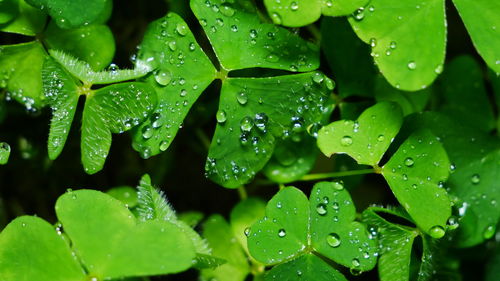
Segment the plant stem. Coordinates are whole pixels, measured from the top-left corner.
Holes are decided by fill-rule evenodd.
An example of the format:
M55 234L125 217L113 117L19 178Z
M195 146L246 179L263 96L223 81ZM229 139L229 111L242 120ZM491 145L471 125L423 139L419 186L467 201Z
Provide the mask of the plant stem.
M375 173L375 169L364 169L360 170L354 170L337 172L325 173L311 174L303 176L302 178L297 181L310 181L319 180L337 177L341 177L359 175Z
M238 193L241 200L244 200L248 198L247 191L246 193L245 186L241 186L237 189L238 191Z

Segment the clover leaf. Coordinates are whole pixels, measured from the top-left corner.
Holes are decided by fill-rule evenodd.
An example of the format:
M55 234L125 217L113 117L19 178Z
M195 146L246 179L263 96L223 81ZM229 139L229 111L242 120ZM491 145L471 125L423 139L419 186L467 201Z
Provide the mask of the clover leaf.
M346 153L356 160L360 164L374 165L378 164L382 157L401 127L403 120L401 109L397 104L389 102L381 102L365 110L356 121L342 120L334 122L322 128L318 134L318 146L325 155L330 156L334 153Z
M255 198L248 198L237 204L232 210L230 216L230 223L227 223L225 219L219 215L211 215L203 224L203 235L213 250L213 255L224 259L228 262L213 269L205 269L201 271L202 280L211 280L215 277L217 280L240 281L246 280L247 275L251 273L253 267L254 280L260 276L259 274L264 271L263 265L254 260L248 253L247 242L247 236L249 227L259 219L264 213L265 203L259 199Z
M0 31L25 35L29 36L33 36L41 32L45 26L46 18L46 14L26 3L25 0L5 0L0 5L6 5L0 7L1 14L5 13L4 16L0 15L5 20L0 19Z
M111 14L112 4L112 0L75 0L71 1L57 0L27 0L28 3L48 13L56 22L59 27L68 29L71 28L76 28L95 23L104 23Z
M445 55L447 26L445 14L445 1L441 0L431 1L412 0L397 4L389 0L372 0L368 9L361 9L350 18L351 25L361 40L372 46L372 55L380 70L392 86L409 91L414 91L428 87L442 71ZM498 2L485 0L472 2L460 0L453 0L477 50L489 66L496 72L500 72L498 48L489 46L499 46L498 18L494 15L500 8ZM481 18L477 20L476 14L482 14ZM408 36L408 34L418 34L418 36Z
M452 119L445 115L435 112L425 112L427 113L410 115L405 125L406 130L417 130L423 128L429 129L440 138L449 155L451 174L445 186L453 197L455 205L458 209L459 227L457 231L456 246L461 247L469 247L479 244L495 235L496 226L500 217L500 209L498 205L500 201L500 195L498 182L500 154L500 147L498 137L489 135L475 127L469 127Z
M228 75L228 71L258 67L295 71L308 71L319 67L318 48L285 29L261 22L253 6L246 0L233 3L221 1L204 1L192 0L190 4L211 43L222 69L217 73L214 67L199 46L187 25L180 17L172 13L154 22L149 26L140 49L136 66L145 66L156 71L145 80L157 90L160 103L149 120L134 131L134 148L142 153L144 158L157 154L167 149L191 107L205 88L216 78L222 79L221 97L217 117L218 124L211 145L206 166L206 175L224 187L235 188L251 180L272 156L276 141L304 131L309 126L321 122L331 111L327 94L335 87L332 81L319 72L260 78L235 78ZM230 41L232 45L223 44Z
M415 91L429 86L442 70L445 56L446 36L446 24L444 10L444 1L431 1L411 0L396 4L389 0L374 0L370 2L370 8L362 11L350 18L350 22L358 36L366 43L371 45L374 59L380 70L392 86L410 91ZM419 36L408 36L408 34L415 34L418 32ZM416 48L420 51L415 52Z
M442 237L445 233L444 227L448 218L451 214L450 200L443 186L448 177L450 164L447 154L440 142L428 131L416 132L407 139L385 165L381 168L377 165L401 127L402 121L402 111L395 103L381 102L367 109L362 113L356 122L345 120L336 121L322 128L318 134L318 146L325 155L330 156L335 153L346 153L356 160L359 164L367 164L373 166L375 170L383 175L397 199L416 222L419 227L425 232L436 238Z
M362 217L363 222L367 224L372 235L377 237L380 245L380 257L378 263L378 268L379 276L381 281L403 281L414 280L413 271L410 265L413 262L412 257L417 246L416 238L421 238L422 242L422 253L418 260L420 262L416 280L422 281L427 280L431 277L438 278L447 274L448 272L444 270L439 251L435 249L444 246L437 243L443 244L442 240L435 240L428 236L424 235L417 229L409 225L413 223L406 213L398 209L389 209L378 207L370 207L363 212ZM397 223L390 220L390 218L395 218L405 224Z
M265 0L264 3L274 23L292 27L300 27L314 22L320 18L321 14L328 16L341 16L350 14L359 8L362 7L370 1L368 0L285 0L281 1L271 0Z
M121 133L130 129L145 119L156 104L156 96L153 89L145 83L135 82L116 84L95 90L90 89L91 85L89 81L84 81L83 85L49 56L45 61L42 73L44 84L44 94L53 111L51 126L48 145L50 158L55 159L63 149L74 116L79 96L84 95L86 99L82 120L82 139L81 143L82 155L82 161L86 172L92 174L102 169L111 145L111 133ZM106 77L110 75L98 75Z
M368 233L364 225L358 222L354 221L356 212L350 196L341 182L320 182L313 187L309 201L301 191L293 187L287 187L281 190L270 200L266 208L266 216L251 227L248 239L248 245L250 253L255 259L268 265L281 264L276 267L278 268L289 262L305 265L310 262L310 267L321 268L325 266L307 255L319 255L359 272L369 270L375 266L377 253L376 242ZM294 272L283 276L290 276L288 280L300 280L301 275ZM314 273L310 272L306 274L317 274L320 280L325 278L323 271ZM273 270L266 276L266 280L273 280ZM284 269L276 269L275 274L283 274ZM336 277L340 280L345 280L339 272Z
M191 267L194 256L194 248L192 242L177 225L164 221L140 221L126 208L124 204L108 195L92 190L80 190L67 192L59 198L55 207L57 216L61 224L57 230L40 218L27 216L18 218L9 224L0 235L0 278L7 281L38 280L42 281L65 280L83 281L95 278L102 280L138 276L165 274L179 272ZM51 253L49 258L46 253Z
M450 163L446 152L436 136L425 130L423 131L417 131L408 137L391 158L382 168L382 174L387 181L392 191L398 200L415 221L422 230L435 238L440 238L445 234L444 229L446 222L451 214L451 203L444 186L449 174Z

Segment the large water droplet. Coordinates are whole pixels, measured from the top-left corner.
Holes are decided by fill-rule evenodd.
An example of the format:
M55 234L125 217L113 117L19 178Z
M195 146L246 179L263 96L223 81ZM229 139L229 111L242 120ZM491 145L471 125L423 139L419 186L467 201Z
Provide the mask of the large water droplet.
M278 233L278 237L282 238L286 236L286 232L285 229L279 229Z
M242 105L245 105L248 101L248 97L246 93L247 92L241 91L243 92L238 93L237 98L238 103Z
M326 243L327 241L328 245L334 248L340 246L341 242L340 237L335 233L329 233L326 238Z
M494 235L496 231L496 229L494 225L488 225L483 233L484 240L485 239L489 239L494 236Z
M437 239L443 237L445 235L445 231L443 227L439 226L433 226L429 231L429 235L432 237Z
M409 61L407 65L408 69L413 70L415 70L417 66L416 62L412 61Z
M319 215L323 216L327 214L327 206L323 203L321 203L316 206L316 210Z
M187 35L188 31L188 27L184 24L183 23L179 23L176 25L176 29L177 33L181 36L183 36Z
M341 145L346 147L352 145L353 141L351 137L349 136L345 136L343 137L342 137L340 141Z
M156 72L154 77L155 77L156 82L162 86L165 86L169 84L172 78L172 76L171 72L161 70L163 71L158 71Z
M475 185L479 184L480 182L480 175L478 174L473 174L471 177L471 183Z
M146 127L143 127L142 131L142 135L144 139L148 139L152 137L154 132L152 127L148 126L144 126Z
M292 1L290 5L290 10L295 11L297 11L299 8L299 6L297 2L293 1Z
M404 161L405 166L410 167L412 167L414 165L414 161L413 158L409 157L407 157Z
M253 119L248 116L245 116L240 122L240 129L245 132L250 132L254 125Z
M227 119L226 114L224 110L219 110L216 114L216 116L217 122L222 124L222 123L226 122Z

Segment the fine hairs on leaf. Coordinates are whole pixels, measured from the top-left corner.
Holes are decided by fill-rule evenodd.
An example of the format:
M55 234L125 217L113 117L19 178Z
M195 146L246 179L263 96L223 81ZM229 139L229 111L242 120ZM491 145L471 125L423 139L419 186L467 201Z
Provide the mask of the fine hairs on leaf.
M153 70L146 65L142 68L128 69L118 69L107 71L103 71L95 72L88 63L79 60L68 54L58 50L49 50L50 55L58 62L62 65L73 75L83 81L92 84L108 84L125 81L136 79L144 76Z

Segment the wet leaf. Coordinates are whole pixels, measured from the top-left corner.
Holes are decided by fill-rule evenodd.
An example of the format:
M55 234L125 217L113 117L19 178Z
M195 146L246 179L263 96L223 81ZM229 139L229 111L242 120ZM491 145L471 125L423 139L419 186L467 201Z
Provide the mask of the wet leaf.
M216 182L226 187L235 188L251 180L258 171L263 168L272 155L277 139L296 138L310 126L321 122L331 111L328 98L329 88L333 88L333 82L319 72L264 78L229 78L224 81L222 88L219 109L216 117L218 122L210 148L206 166L207 176Z
M30 281L34 280L43 281L83 281L87 280L84 270L73 256L67 241L63 240L63 236L58 235L54 227L47 222L39 218L30 216L22 216L12 221L0 234L0 279L7 281Z
M253 4L251 0L245 0L230 2L222 0L190 0L191 8L198 19L212 45L222 67L227 70L243 69L256 67L278 69L303 72L316 69L319 65L319 56L318 47L302 39L298 36L281 27L261 22Z
M16 4L16 11L14 11L16 17L9 21L0 24L0 31L12 33L20 34L28 36L34 36L42 32L43 28L45 27L46 17L45 13L35 8L28 4L23 0L11 0L7 1L3 1L3 3L8 3L8 5ZM0 7L0 11L5 8Z
M266 274L265 279L267 281L289 281L304 280L327 281L347 281L347 279L338 271L333 268L320 258L312 254L307 254L282 264L278 265L273 268Z
M156 70L144 80L156 90L158 97L158 105L150 117L134 131L134 149L142 153L142 156L146 158L150 156L159 154L167 149L176 135L184 119L193 105L204 90L215 78L216 70L197 42L184 20L175 14L169 13L168 15L155 21L148 26L137 57L136 68L146 68ZM177 26L183 26L181 35L177 30Z
M441 238L445 233L445 226L447 221L451 214L451 203L447 193L444 188L444 184L449 177L450 162L443 146L433 134L426 130L416 132L409 136L387 163L382 168L382 174L387 181L392 191L400 203L415 221L421 230L426 233L435 238Z
M318 147L326 156L330 156L335 153L346 153L356 160L360 164L377 165L399 131L402 123L402 113L400 108L397 104L389 102L381 102L365 110L356 121L344 120L336 121L322 128L318 134Z
M11 148L9 144L5 142L0 142L0 165L4 165L8 162L11 150Z
M358 10L349 20L357 35L366 43L371 45L374 59L380 70L391 85L397 88L408 91L417 91L430 85L442 70L445 56L446 36L445 4L443 0L410 0L399 3L389 0L372 0L368 9Z
M453 2L469 33L476 49L485 61L489 67L497 73L500 73L500 29L497 28L500 26L500 20L498 16L498 12L500 9L500 4L498 1L480 0L473 1L453 0Z
M272 0L263 0L266 7L271 18L275 24L281 24L292 27L298 27L313 23L320 18L321 14L328 16L341 16L350 14L359 8L362 8L370 0L284 0L280 1Z

